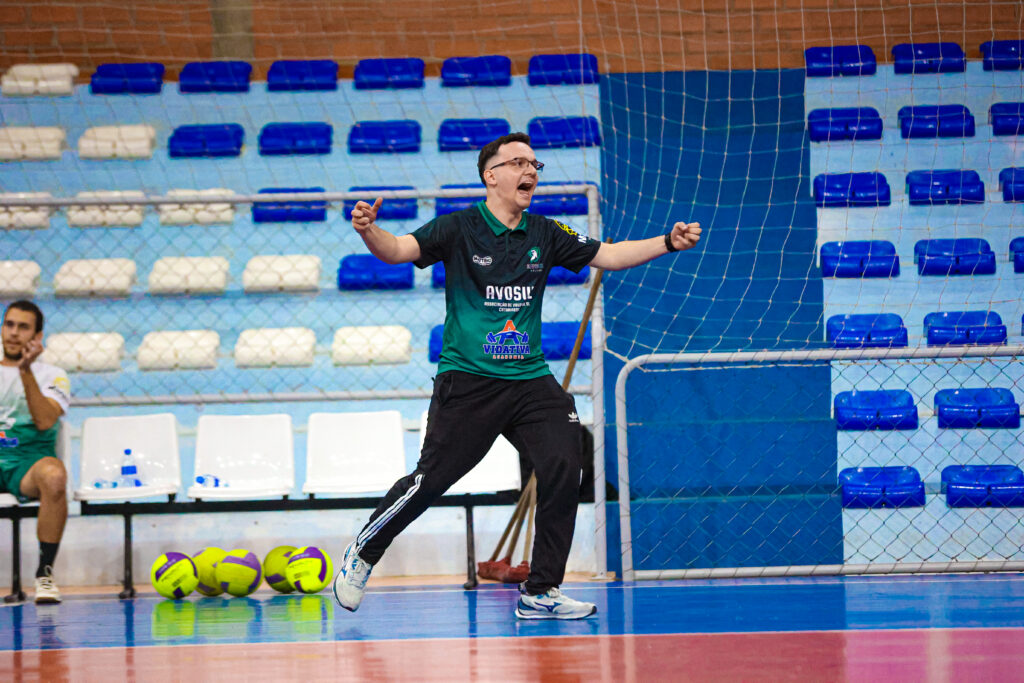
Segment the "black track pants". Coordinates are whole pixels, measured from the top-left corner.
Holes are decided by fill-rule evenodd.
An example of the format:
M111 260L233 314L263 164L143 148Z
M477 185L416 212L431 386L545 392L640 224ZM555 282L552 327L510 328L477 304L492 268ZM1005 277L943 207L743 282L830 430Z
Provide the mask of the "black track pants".
M532 462L538 478L538 500L535 539L527 590L536 594L561 584L573 536L581 474L580 449L580 427L573 398L563 390L551 375L528 380L504 380L451 370L435 378L423 448L415 471L394 483L356 539L358 555L371 565L378 562L394 538L481 460L501 433Z

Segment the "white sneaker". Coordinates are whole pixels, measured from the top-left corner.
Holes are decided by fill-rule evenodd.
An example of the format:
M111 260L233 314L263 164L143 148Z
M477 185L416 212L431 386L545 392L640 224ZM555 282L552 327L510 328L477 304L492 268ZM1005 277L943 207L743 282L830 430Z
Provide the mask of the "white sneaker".
M35 582L35 594L34 601L38 604L55 604L61 602L61 594L51 575L46 575L41 577L36 577Z
M341 568L333 584L333 590L335 598L342 607L353 612L357 610L363 598L366 584L372 570L372 566L360 558L355 549L354 542L346 548Z
M515 612L516 616L521 619L554 619L567 620L582 619L596 614L597 608L595 604L575 600L565 595L555 586L542 595L529 595L522 591Z

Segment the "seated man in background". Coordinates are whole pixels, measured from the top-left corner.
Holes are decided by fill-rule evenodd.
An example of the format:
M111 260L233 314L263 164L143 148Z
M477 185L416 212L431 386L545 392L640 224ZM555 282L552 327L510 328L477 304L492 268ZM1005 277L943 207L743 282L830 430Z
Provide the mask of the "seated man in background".
M3 356L0 362L0 491L14 494L22 503L34 498L40 501L37 529L40 550L35 582L35 603L60 603L61 596L52 576L52 570L67 517L66 472L64 465L56 456L56 442L59 420L68 407L70 387L66 373L61 369L37 360L43 350L43 314L35 304L27 301L16 301L8 306L3 316L2 335Z

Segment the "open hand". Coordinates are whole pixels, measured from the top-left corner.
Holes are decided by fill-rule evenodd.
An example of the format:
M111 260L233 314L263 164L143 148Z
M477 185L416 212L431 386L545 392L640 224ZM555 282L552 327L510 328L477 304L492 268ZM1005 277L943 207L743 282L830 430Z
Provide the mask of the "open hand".
M702 231L700 224L696 222L692 223L676 222L673 227L670 234L670 238L673 245L677 250L682 251L693 248L699 242Z
M375 221L378 211L382 204L382 198L378 197L372 206L364 201L358 201L352 212L352 224L354 229L361 233L368 229Z

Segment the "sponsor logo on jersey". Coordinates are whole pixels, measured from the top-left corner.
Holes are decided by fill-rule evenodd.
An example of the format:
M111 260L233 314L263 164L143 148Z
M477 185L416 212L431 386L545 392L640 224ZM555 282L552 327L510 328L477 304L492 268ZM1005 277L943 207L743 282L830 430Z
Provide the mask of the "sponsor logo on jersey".
M571 236L575 237L581 244L585 244L589 241L586 235L579 233L567 225L559 221L555 220L554 223L562 230Z
M49 388L54 391L60 394L65 400L69 400L70 396L70 384L69 379L65 376L62 375L57 377Z
M507 320L503 329L498 332L489 332L486 336L486 343L482 345L484 353L497 360L521 360L530 354L529 334L517 330L512 320Z
M19 439L12 437L7 437L6 432L4 431L0 431L0 448L13 448L19 446Z
M482 267L487 267L493 264L493 258L490 256L481 256L473 254L472 259L473 263Z
M485 298L489 300L508 301L528 301L532 300L534 287L526 285L509 285L503 286L487 285L485 289Z
M528 252L528 257L527 270L536 271L542 270L543 264L540 260L541 256L539 247L532 247Z

